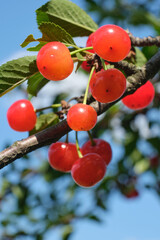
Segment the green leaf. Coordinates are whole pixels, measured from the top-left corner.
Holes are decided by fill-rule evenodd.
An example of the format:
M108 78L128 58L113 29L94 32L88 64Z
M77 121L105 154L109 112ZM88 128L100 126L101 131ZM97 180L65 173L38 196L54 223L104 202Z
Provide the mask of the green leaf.
M156 138L151 138L146 140L151 144L152 144L152 145L160 154L160 137L154 137Z
M71 225L66 225L64 228L62 235L62 240L69 240L70 237L73 231L73 229Z
M58 41L63 43L67 43L72 45L76 45L73 40L72 37L66 30L59 26L53 23L48 22L46 23L42 23L39 27L39 28L43 35L42 39L44 42L44 40L48 42L53 41ZM41 40L40 38L39 40Z
M40 42L39 44L33 47L27 48L28 51L38 51L48 42Z
M44 46L47 43L53 41L57 41L61 42L65 44L76 45L72 37L66 30L59 26L53 23L47 22L45 23L44 21L39 27L39 28L43 35L42 34L42 38L35 39L32 34L27 37L21 45L21 47L25 47L30 43L35 42L39 42L39 44L37 46L28 48L27 50L30 51L39 51L43 45Z
M82 61L78 61L75 72L76 73L81 66L82 65Z
M75 4L70 1L66 0L51 0L44 5L38 9L36 10L37 16L37 22L39 26L44 22L52 22L60 26L66 30L72 37L83 36L88 36L98 28L97 24L94 22L88 14Z
M28 85L27 89L28 93L34 96L37 96L37 94L41 89L44 86L50 81L46 79L45 79L39 72L35 74L28 79Z
M136 174L141 174L146 171L147 171L150 166L150 163L148 159L142 158L144 159L142 159L135 164L134 169L134 170Z
M35 125L34 129L29 132L29 135L31 135L43 130L44 129L53 125L57 124L59 122L59 118L58 115L54 114L56 113L50 112L52 113L45 114L41 114L37 119L36 125Z
M26 47L29 43L37 41L33 36L31 33L24 41L20 46L23 48Z
M39 44L37 46L26 49L29 51L39 51L41 47L45 45L45 44L49 41L42 38L36 39L35 39L32 34L28 36L21 45L22 48L26 47L29 43L36 42L40 41L39 42Z
M146 57L145 56L140 49L136 47L135 49L136 53L136 64L137 66L142 67L147 61Z
M13 89L21 84L38 71L36 64L36 56L25 56L25 57L10 61L0 66L0 97L7 93Z
M150 47L146 46L144 47L143 47L142 51L143 53L147 59L148 60L154 55L158 52L158 47L156 46L148 46Z
M146 15L147 22L152 25L157 32L159 35L160 33L160 19L155 16L155 15L148 13Z
M103 221L97 216L95 215L88 215L88 217L89 219L100 223L101 222Z

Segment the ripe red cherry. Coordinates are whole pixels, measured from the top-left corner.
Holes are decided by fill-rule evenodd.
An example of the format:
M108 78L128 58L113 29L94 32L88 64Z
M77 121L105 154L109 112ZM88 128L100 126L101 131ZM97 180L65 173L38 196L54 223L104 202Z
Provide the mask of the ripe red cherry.
M158 155L156 156L155 156L151 158L150 159L150 166L153 168L158 168L158 167L160 164L160 159Z
M33 129L36 123L36 114L34 110L33 106L29 100L22 99L24 100L19 100L13 103L10 107L7 112L7 119L9 124L11 128L17 131L29 131Z
M151 82L149 81L147 81L144 85L139 88L132 94L127 96L122 99L123 104L127 106L127 107L131 109L136 110L142 109L148 106L152 101L155 95L155 91L153 86Z
M102 180L105 175L106 169L106 165L102 157L95 153L90 153L78 159L73 165L71 170L71 174L75 182L79 185L85 187L89 187L93 186L97 183Z
M48 43L42 47L38 53L37 58L37 65L38 69L43 76L47 79L56 81L65 79L66 78L72 73L74 64L69 51L68 49L63 43L59 42L50 42Z
M88 131L94 127L97 121L97 114L93 107L92 107L89 105L79 103L77 104L76 104L69 109L67 116L67 122L69 126L72 130L79 131Z
M129 199L138 197L139 195L139 193L136 189L132 188L134 189L127 190L125 194L125 197L129 198Z
M110 25L105 25L96 30L96 32L94 32L94 35L92 41L94 51L102 58L108 61L115 62L121 61L122 60L127 57L131 47L131 42L129 36L125 30L118 26L109 24Z
M83 69L87 71L88 72L90 72L91 68L90 65L89 67L87 61L84 61L81 66L82 68ZM95 33L92 33L88 38L87 42L86 43L86 47L88 47L92 46L92 42L93 34ZM87 50L88 52L95 53L93 49L89 50Z
M112 102L118 99L124 92L126 88L126 79L122 72L116 69L110 69L106 70L103 70L94 74L90 82L90 89L93 97L98 101L102 103L105 103Z
M109 143L101 139L93 139L93 140L95 144L96 145L92 145L92 144L90 140L88 141L82 146L81 151L82 149L82 154L85 155L89 153L96 153L101 156L107 165L110 163L112 156L112 151L111 147Z
M48 154L49 162L52 168L53 168L56 170L64 172L68 172L70 171L73 164L78 158L79 157L77 152L76 145L71 143L70 143L56 142L58 143L53 143L49 148Z

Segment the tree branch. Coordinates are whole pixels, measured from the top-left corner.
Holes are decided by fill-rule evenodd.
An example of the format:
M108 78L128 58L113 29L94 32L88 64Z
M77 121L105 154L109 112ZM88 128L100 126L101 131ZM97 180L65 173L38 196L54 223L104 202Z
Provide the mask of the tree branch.
M14 144L0 153L0 168L2 168L17 159L37 149L50 144L57 141L71 130L68 125L65 119L59 123L38 133L20 141L15 142ZM123 96L114 102L107 104L103 104L93 100L93 97L91 103L91 105L96 109L98 116L107 110L124 97L135 92L137 88L144 84L150 79L152 79L155 75L160 69L160 51L152 57L143 67L135 71L136 72L127 78L128 83L127 88Z
M134 37L130 32L129 34L131 41L132 45L135 46L141 47L142 46L151 46L156 45L154 46L160 47L160 36L154 37L149 36L147 37L142 38Z

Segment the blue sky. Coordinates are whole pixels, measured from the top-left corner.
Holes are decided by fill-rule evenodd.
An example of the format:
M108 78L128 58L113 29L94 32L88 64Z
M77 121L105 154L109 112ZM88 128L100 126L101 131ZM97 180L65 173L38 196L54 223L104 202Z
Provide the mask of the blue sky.
M109 202L109 211L104 214L101 213L104 220L104 224L96 224L91 222L85 221L75 223L75 233L71 239L72 240L90 239L95 240L99 239L120 240L159 240L160 238L159 228L160 218L160 204L159 200L155 194L142 189L140 197L134 200L129 200L118 194L113 194ZM20 45L27 36L32 32L36 38L41 35L37 29L35 10L47 1L37 0L30 0L26 1L18 0L13 1L11 0L6 0L1 2L0 27L1 31L0 58L0 63L4 62L20 56L26 55L26 51L21 48ZM3 143L7 141L15 141L27 137L27 133L17 133L10 129L6 121L6 112L11 103L25 96L22 95L15 95L14 91L0 99L0 110L1 108L0 120L1 124L0 129L1 133L0 144L0 149L3 150ZM57 230L49 236L46 236L46 240L59 240L59 230ZM74 2L81 6L84 1L76 0ZM79 78L83 81L82 74ZM149 180L149 175L145 177ZM145 35L144 31L141 35ZM72 78L68 81L72 82Z

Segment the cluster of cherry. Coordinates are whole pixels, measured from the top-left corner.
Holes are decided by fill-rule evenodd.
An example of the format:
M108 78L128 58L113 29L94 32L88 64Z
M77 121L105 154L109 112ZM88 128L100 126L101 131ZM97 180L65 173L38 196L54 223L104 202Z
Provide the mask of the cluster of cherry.
M96 53L101 59L103 68L98 72L94 64L88 65L87 61L82 62L82 68L90 72L90 75L83 103L77 103L70 108L67 114L67 122L71 129L78 131L89 131L94 127L97 121L97 114L95 110L92 106L86 104L87 96L89 87L93 97L99 102L104 103L112 102L120 98L126 90L126 79L123 73L117 69L107 68L106 70L107 62L117 62L126 58L131 48L131 43L130 38L127 32L118 26L114 25L104 25L89 36L85 50L87 49L88 53L92 55ZM106 165L108 165L111 159L112 153L109 143L99 139L91 139L93 140L84 144L80 152L78 152L75 144L58 142L51 145L49 149L49 161L52 167L57 170L66 172L70 171L75 182L84 187L89 187L94 185L104 177L106 169ZM56 81L62 80L66 78L72 73L74 65L72 57L76 52L76 50L70 53L69 49L63 43L54 41L56 42L50 42L43 46L38 53L37 58L37 66L39 71L46 79ZM36 113L30 101L26 100L19 100L12 105L8 110L7 117L9 124L14 130L21 131L29 131L34 128L36 121ZM151 82L148 81L146 84L141 87L133 94L122 99L123 104L132 109L140 109L149 105L154 97L154 88ZM78 49L77 52L84 51L84 49Z

